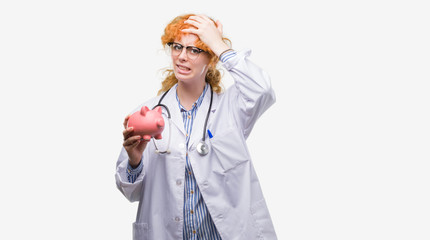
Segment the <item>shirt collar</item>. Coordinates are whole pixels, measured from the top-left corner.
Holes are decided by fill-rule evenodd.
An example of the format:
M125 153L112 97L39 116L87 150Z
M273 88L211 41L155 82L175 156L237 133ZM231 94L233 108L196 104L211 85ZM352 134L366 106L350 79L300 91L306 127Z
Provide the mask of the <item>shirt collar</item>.
M193 105L193 107L189 110L191 111L199 108L202 103L206 92L208 88L208 83L206 83L205 87L201 95L200 96ZM177 101L181 112L187 112L187 110L181 105L177 92L177 84L175 85L176 99Z

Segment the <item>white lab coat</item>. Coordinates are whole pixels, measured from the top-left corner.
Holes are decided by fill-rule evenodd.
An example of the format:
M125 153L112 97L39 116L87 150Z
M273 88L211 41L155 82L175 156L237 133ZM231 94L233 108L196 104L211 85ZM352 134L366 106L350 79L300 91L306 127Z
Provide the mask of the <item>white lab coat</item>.
M202 137L204 124L210 101L210 90L206 93L196 116L188 148L189 156L197 182L204 200L222 239L231 240L277 239L274 229L246 143L246 140L259 116L275 102L275 96L272 89L269 76L247 58L251 50L239 53L223 64L235 81L234 85L221 94L214 93L212 108L207 127L214 136L210 139L206 136L206 142L209 146L209 153L205 156L200 156L195 149ZM159 240L182 239L186 150L184 123L177 102L175 91L169 91L162 102L171 110L171 154L157 154L151 139L143 155L143 171L134 183L128 183L126 173L128 157L123 147L117 162L116 183L118 188L130 202L139 201L136 221L133 225L133 239L138 240L154 239ZM163 152L167 145L169 131L167 121L162 140L156 140L158 148ZM160 95L143 104L151 108L157 105Z

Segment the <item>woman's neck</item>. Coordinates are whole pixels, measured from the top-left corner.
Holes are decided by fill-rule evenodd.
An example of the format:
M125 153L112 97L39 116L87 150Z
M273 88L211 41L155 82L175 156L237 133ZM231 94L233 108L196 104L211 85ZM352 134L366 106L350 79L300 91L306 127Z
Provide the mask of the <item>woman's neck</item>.
M181 104L186 110L190 110L195 101L199 98L203 91L206 83L203 81L198 83L188 84L187 84L180 81L178 82L177 93L178 97Z

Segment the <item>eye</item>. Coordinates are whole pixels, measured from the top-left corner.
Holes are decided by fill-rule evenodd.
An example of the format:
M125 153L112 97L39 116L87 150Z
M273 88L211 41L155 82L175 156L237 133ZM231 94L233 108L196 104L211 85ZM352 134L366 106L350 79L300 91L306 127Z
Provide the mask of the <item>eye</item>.
M192 48L191 48L190 52L193 54L198 54L202 52L202 50L194 47Z
M180 44L174 43L172 46L172 47L174 50L178 50L179 51L183 49L183 46Z

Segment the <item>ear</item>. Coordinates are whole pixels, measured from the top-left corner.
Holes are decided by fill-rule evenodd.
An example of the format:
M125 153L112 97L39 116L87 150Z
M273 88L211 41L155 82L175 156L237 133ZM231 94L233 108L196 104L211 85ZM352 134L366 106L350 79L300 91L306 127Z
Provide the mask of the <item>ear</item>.
M159 106L157 106L154 110L161 114L162 114L162 108Z
M146 106L143 106L141 109L141 115L146 116L146 114L149 110L150 109Z

